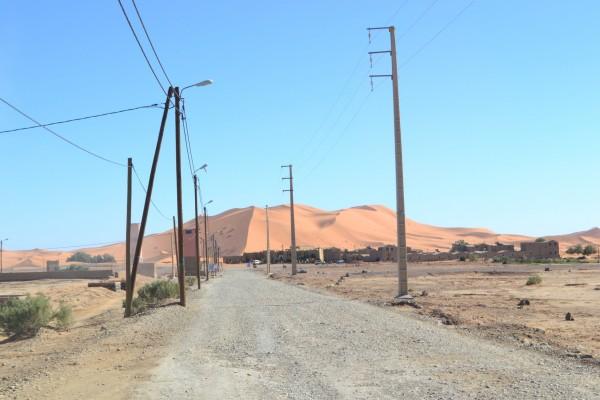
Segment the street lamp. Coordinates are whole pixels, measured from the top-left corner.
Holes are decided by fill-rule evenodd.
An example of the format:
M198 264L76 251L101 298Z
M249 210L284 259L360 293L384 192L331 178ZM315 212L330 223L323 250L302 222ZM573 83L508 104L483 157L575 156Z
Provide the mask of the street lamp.
M208 86L212 84L213 82L212 80L208 79L191 85L186 86L181 90L181 94L185 89L193 87L199 87Z
M3 271L3 263L2 259L3 247L3 242L8 240L8 238L6 238L1 240L0 241L0 273L4 272Z
M207 167L208 165L206 163L201 166L202 167L197 168L194 172L194 175L197 171L201 170L204 170L204 172L207 172Z

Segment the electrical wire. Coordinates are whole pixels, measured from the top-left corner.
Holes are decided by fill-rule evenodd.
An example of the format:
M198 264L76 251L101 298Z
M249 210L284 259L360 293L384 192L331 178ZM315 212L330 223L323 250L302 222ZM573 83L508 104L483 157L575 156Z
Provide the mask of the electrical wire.
M119 166L123 167L127 167L126 164L122 163L109 159L94 152L70 140L47 127L28 115L24 112L1 97L0 100L11 108L15 111L47 131L61 140L78 149L94 157L109 163Z
M373 92L371 90L357 108L348 122L345 126L343 130L339 133L335 140L328 150L323 155L309 172L301 178L305 179L312 175L321 164L327 157L338 145L343 136L350 127L354 121L358 116L370 98ZM374 87L380 86L384 82L381 82Z
M139 48L143 55L147 63L147 64L164 94L167 96L167 92L162 84L150 62L137 35L127 14L121 0L118 0L119 5L133 35L137 43Z
M420 22L435 5L435 4L439 2L439 0L433 0L425 10L396 38L398 40L405 36Z
M346 113L352 103L360 91L367 83L367 81L362 81L356 88L345 105L340 112L334 122L331 126L328 132L333 132L336 127ZM298 164L300 165L305 164L312 160L312 159L323 145L327 139L329 135L323 135L318 143L314 148L314 151L307 157Z
M368 47L368 44L365 49L361 50L360 54L351 72L348 76L343 85L338 95L327 112L324 116L317 128L311 135L308 141L303 145L298 153L298 158L302 159L305 153L307 148L309 148L312 143L317 136L325 126L331 115L333 115L333 111L340 101L349 84L354 77L362 61L364 61L364 54Z
M184 137L188 162L190 169L190 171L192 178L195 173L196 169L191 145L191 141L189 133L189 129L187 121L187 114L185 106L185 101L186 100L182 99L182 111L181 115L184 134Z
M98 114L82 117L65 120L49 123L39 125L35 125L24 127L0 131L0 134L5 133L9 133L31 129L50 126L55 125L69 123L79 121L107 116L127 112L141 109L157 107L157 108L161 105L157 103L153 104L120 110Z
M132 0L132 2L139 20L141 24L147 39L157 60L162 71L170 85L170 86L174 86L173 85L167 74L159 57L147 30L140 13L136 4L135 0Z
M135 175L140 186L144 192L146 194L147 194L147 190L140 177L134 165L133 167L133 171ZM152 199L150 200L152 205L159 214L165 219L169 221L171 221L171 219L164 214L158 207L154 202Z
M465 6L450 20L439 30L427 41L401 63L399 65L399 69L404 67L417 56L430 44L438 37L459 18L466 10L472 6L475 1L476 0L472 0Z
M122 241L116 240L115 241L105 242L93 243L76 245L66 246L52 247L44 248L44 250L51 250L70 249L85 248L95 246L100 246L116 244L120 243Z

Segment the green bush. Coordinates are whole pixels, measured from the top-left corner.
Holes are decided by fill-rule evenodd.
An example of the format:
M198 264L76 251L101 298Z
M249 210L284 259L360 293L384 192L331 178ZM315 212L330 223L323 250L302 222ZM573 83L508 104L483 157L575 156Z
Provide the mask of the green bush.
M54 313L53 317L56 321L57 328L61 330L65 330L69 328L73 323L73 319L72 308L68 305L64 303L60 303L59 307Z
M138 297L147 304L155 304L163 300L170 298L175 298L179 297L179 286L176 282L165 280L157 280L145 285L138 290Z
M67 258L66 262L73 262L96 263L102 263L115 262L115 258L111 255L106 253L102 255L98 255L92 256L90 254L83 252L79 251L74 253L74 254Z
M28 296L22 299L12 299L0 307L0 328L7 336L22 337L30 337L35 336L42 327L48 324L54 315L49 299L46 296L40 295Z
M65 270L70 271L85 271L89 270L89 268L85 266L81 265L70 265L66 267Z
M541 283L542 282L542 278L538 275L532 275L531 277L530 275L526 282L526 285L536 285Z

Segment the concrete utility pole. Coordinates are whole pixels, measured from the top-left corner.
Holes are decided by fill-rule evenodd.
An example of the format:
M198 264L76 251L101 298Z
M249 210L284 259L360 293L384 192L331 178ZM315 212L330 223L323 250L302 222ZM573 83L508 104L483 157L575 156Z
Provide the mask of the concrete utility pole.
M175 255L176 265L179 266L179 261L178 242L178 238L176 224L175 216L172 217L173 225L173 238L175 250ZM175 272L172 267L172 273L173 279L176 275ZM177 273L178 275L178 271L177 269Z
M397 253L398 275L398 292L397 297L401 300L405 300L409 301L413 298L408 294L407 273L407 259L406 234L404 193L403 176L403 167L400 118L399 96L397 62L395 34L395 26L387 27L367 28L369 31L374 30L388 30L390 34L390 51L381 51L369 52L369 55L380 53L389 53L391 57L391 63L392 75L370 75L370 78L389 77L392 79L393 93L394 126L395 148L396 191L397 221Z
M132 168L133 170L132 158L128 158L127 185L127 195L126 226L125 266L126 282L129 282L131 278L131 231L132 197ZM127 285L126 290L126 298L131 297L131 294L127 292L129 289L129 285Z
M185 306L186 304L185 291L185 273L183 245L183 228L182 187L181 160L180 125L181 120L179 87L174 87L175 107L175 136L176 158L176 171L177 193L177 206L178 228L178 252L179 256L178 269L178 276L180 296L180 305Z
M199 237L199 226L198 217L199 219L198 210L198 189L197 176L198 175L194 174L194 189L195 211L195 244L196 252L197 274L197 281L198 289L202 288L201 287L200 270L200 260Z
M293 185L293 181L292 164L280 166L283 168L289 168L289 176L281 179L285 180L289 180L289 190L283 190L283 192L290 192L290 211L291 233L291 251L292 275L296 275L297 271L297 261L296 248L295 225L294 214Z
M270 272L271 261L270 248L270 244L269 223L269 219L268 212L269 206L267 205L265 206L266 220L266 236L267 255L266 253L267 261L267 269L266 271L268 275Z
M210 201L203 207L204 213L204 241L205 263L205 267L206 265L205 271L206 275L205 280L207 281L209 280L208 261L208 227L207 210L206 205L207 205L212 201Z
M172 276L174 279L175 275L175 270L174 251L174 245L175 237L174 233L176 232L173 232L170 236L171 255L172 267Z
M8 238L6 238L1 240L0 241L0 273L3 273L3 242L8 240Z

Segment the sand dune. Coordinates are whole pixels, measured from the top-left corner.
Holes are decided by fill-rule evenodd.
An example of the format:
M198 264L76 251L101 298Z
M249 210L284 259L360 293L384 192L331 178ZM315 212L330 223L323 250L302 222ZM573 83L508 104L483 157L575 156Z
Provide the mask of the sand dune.
M351 249L395 243L396 230L395 211L380 205L366 205L331 211L326 211L305 205L296 205L295 210L297 245L303 248L318 247L334 247ZM251 206L244 208L232 209L217 215L209 217L209 233L214 234L221 247L223 255L238 255L242 253L265 250L266 244L265 209ZM438 249L442 251L449 249L453 241L464 240L470 243L492 242L515 243L533 238L527 236L514 234L498 234L486 228L448 228L422 224L407 218L407 241L410 248L431 251ZM8 269L13 268L21 270L40 268L45 265L46 260L57 259L63 264L73 251L58 252L39 249L24 251L5 251L4 256L4 264ZM288 205L279 205L269 209L271 249L290 248L289 224L290 218ZM143 254L144 261L171 263L171 231L149 235L144 239ZM573 244L600 244L600 228L594 228L589 230L562 235L546 236L560 242L562 251ZM123 262L125 250L124 242L111 245L80 250L93 254L112 254L119 262ZM185 224L186 229L192 229L195 225L193 219ZM184 245L192 246L191 236L187 236ZM202 232L204 228L201 218L200 224Z

